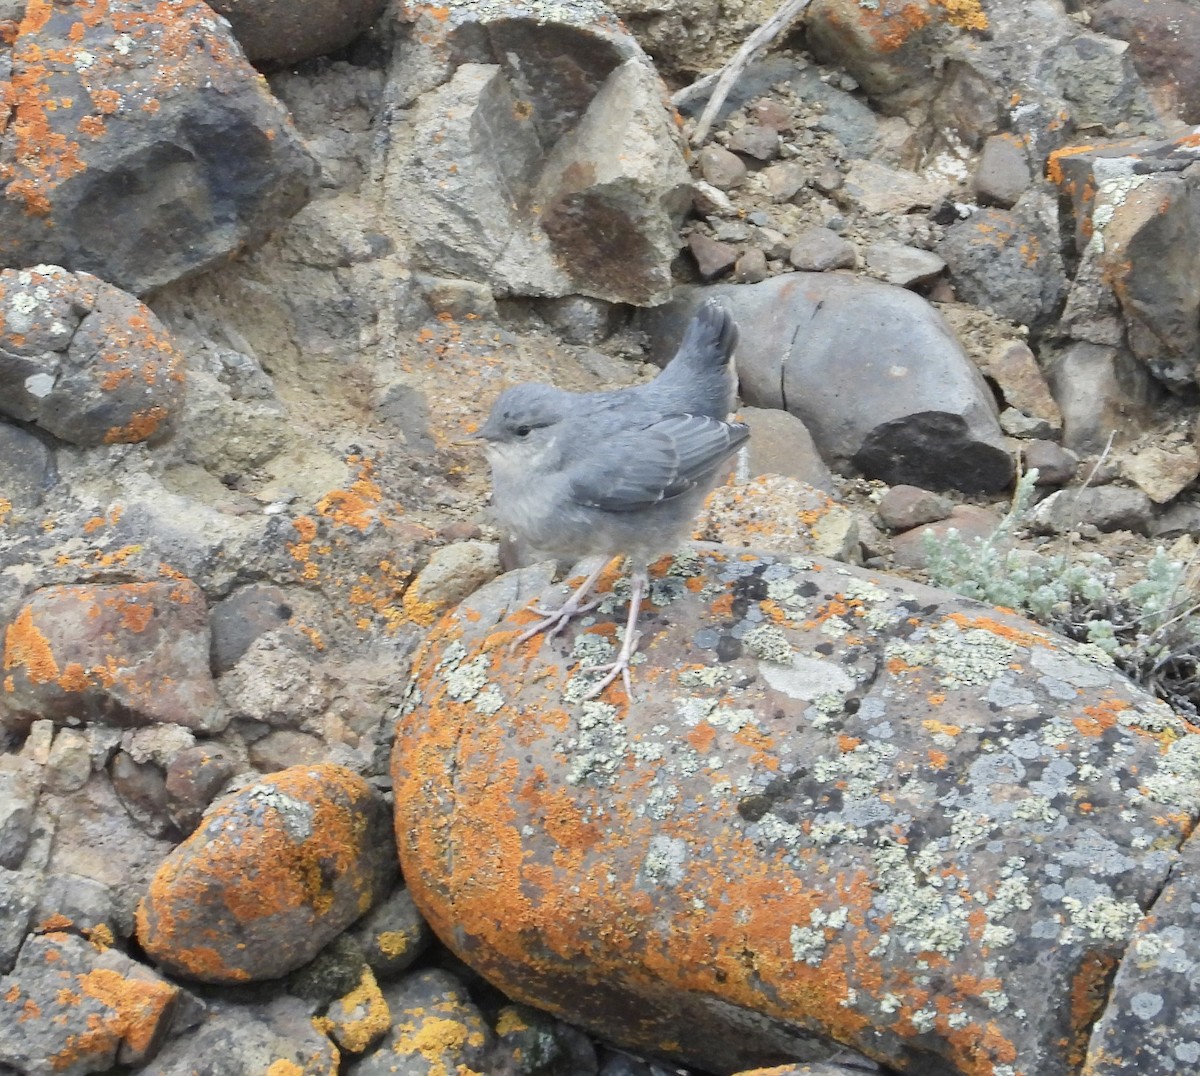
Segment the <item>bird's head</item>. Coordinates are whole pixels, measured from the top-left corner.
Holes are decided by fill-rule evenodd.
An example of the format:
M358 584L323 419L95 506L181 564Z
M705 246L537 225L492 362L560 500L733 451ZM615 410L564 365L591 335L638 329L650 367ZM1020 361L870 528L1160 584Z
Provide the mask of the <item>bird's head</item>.
M508 389L497 399L487 420L473 438L484 442L484 447L493 462L537 457L549 447L560 430L566 414L565 403L570 394L552 386L536 383L526 383Z

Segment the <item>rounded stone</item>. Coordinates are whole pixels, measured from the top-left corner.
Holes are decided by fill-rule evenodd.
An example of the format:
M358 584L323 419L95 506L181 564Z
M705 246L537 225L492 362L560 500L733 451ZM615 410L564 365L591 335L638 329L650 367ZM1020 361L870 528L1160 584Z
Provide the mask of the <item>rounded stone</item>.
M214 0L209 6L229 20L235 37L250 60L284 65L335 51L347 45L374 23L386 5L386 0L329 0L323 3L297 3L292 0Z
M395 857L390 850L388 818L381 799L360 776L342 767L324 764L291 768L269 776L211 809L201 826L163 861L137 911L137 938L150 957L173 974L214 984L274 979L304 964L386 893L395 875Z

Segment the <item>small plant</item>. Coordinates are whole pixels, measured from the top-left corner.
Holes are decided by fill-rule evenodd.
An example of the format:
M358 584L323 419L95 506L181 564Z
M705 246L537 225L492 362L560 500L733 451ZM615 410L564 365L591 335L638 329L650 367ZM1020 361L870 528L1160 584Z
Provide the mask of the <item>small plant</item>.
M1020 611L1072 639L1091 644L1109 656L1118 668L1183 714L1194 717L1200 714L1200 609L1189 564L1169 558L1161 547L1145 564L1142 578L1122 590L1113 564L1100 554L1080 554L1072 548L1050 556L1008 547L1009 539L1027 520L1038 472L1032 469L1019 477L1009 512L989 536L968 541L952 529L942 538L928 531L924 536L928 578L933 584L979 600Z

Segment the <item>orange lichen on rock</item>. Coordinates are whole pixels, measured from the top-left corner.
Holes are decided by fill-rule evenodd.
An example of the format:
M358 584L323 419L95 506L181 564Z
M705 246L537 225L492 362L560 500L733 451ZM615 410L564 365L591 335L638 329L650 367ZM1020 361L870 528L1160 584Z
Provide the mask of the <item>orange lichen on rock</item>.
M127 443L137 443L148 440L155 435L168 417L168 410L159 404L134 412L129 421L119 426L112 427L105 432L104 443L108 444Z
M33 612L29 606L24 606L6 630L3 662L5 671L21 668L32 684L40 684L52 681L60 675L60 669L54 657L49 641L34 623Z

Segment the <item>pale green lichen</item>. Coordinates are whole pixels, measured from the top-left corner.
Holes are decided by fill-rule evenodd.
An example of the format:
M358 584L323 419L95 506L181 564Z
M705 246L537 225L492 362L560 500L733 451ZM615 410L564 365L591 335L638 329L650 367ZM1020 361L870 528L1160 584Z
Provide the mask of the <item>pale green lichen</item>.
M453 668L448 668L444 676L448 696L457 702L465 702L474 698L487 686L490 672L490 663L488 655L482 654L471 661Z
M1173 741L1160 761L1158 771L1144 779L1144 787L1151 798L1159 803L1185 809L1194 813L1200 806L1200 735L1186 734L1179 739Z
M797 963L802 962L819 967L827 944L827 930L840 930L846 925L848 914L846 907L841 907L830 913L816 908L810 914L808 926L792 925L789 937L793 958Z
M934 951L946 955L952 955L965 947L968 931L968 921L964 900L956 893L943 893L927 883L922 875L915 871L905 847L889 842L879 844L872 854L880 886L880 901L892 915L892 925L889 934L881 937L878 948L881 954L893 935L906 952Z
M623 724L618 719L617 709L610 704L595 700L584 701L576 720L578 735L567 740L567 752L572 760L566 779L569 784L578 785L590 779L596 784L602 785L610 783L622 764L629 747Z
M1072 941L1086 937L1094 941L1106 941L1123 942L1131 936L1134 926L1141 918L1143 913L1138 905L1131 901L1118 901L1112 895L1100 893L1085 900L1069 895L1062 897L1062 903L1068 914L1071 925L1063 932L1063 940Z
M733 675L729 669L720 665L711 665L698 668L686 669L679 674L678 682L681 687L692 689L707 688L713 688L731 679Z
M762 624L746 633L741 641L749 652L760 659L785 665L791 662L795 650L784 632L772 624Z
M504 699L502 694L494 684L489 684L476 696L474 704L476 711L486 716L492 716L504 707Z

